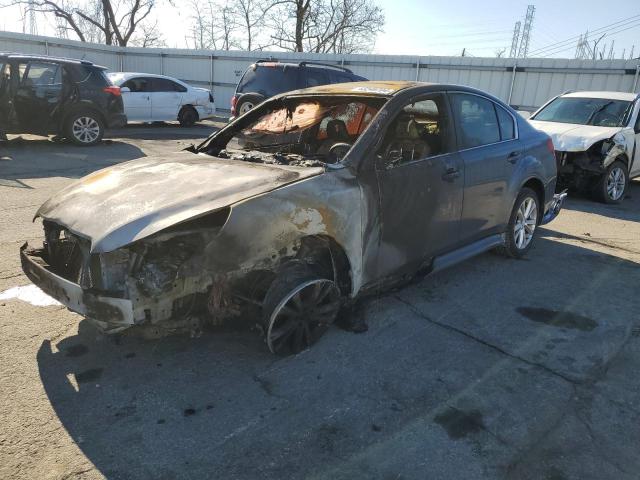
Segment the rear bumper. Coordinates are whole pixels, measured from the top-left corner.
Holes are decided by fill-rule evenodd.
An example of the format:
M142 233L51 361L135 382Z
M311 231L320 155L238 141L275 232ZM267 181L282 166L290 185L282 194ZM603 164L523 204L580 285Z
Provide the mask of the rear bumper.
M211 103L209 104L204 106L200 105L195 106L195 108L198 114L200 120L206 119L215 116L216 113L215 104Z
M43 258L43 250L31 249L26 242L20 249L20 253L22 268L25 274L36 286L71 310L89 319L105 332L113 333L131 327L134 323L132 302L126 299L103 296L97 293L84 289L79 285L68 280L54 273L50 267Z
M127 123L127 116L123 113L118 113L114 114L110 114L106 120L107 128L120 128L124 127Z
M557 216L562 208L562 207L567 196L567 192L565 189L563 192L553 195L553 200L551 204L540 223L542 225L547 224L554 220Z

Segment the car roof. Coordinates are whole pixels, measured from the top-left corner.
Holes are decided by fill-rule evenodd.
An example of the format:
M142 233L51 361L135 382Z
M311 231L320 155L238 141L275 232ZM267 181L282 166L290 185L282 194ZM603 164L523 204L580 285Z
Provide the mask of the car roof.
M32 54L26 54L5 52L1 52L0 57L11 59L23 60L37 60L50 61L62 63L91 66L102 69L106 69L106 67L96 65L89 61L70 58L64 57L60 57L44 55Z
M572 92L562 95L562 97L577 98L589 98L604 99L617 100L632 101L637 98L638 94L626 92L608 91L578 91L576 92Z
M400 91L411 87L431 85L427 83L414 82L410 81L361 81L359 82L354 82L331 84L316 86L295 91L288 93L319 95L350 95L380 97L386 97L394 95Z
M106 72L109 77L113 76L117 76L121 77L125 81L131 78L138 77L142 77L161 78L171 80L179 83L184 86L190 87L190 85L179 79L165 75L148 73L142 72L110 72Z

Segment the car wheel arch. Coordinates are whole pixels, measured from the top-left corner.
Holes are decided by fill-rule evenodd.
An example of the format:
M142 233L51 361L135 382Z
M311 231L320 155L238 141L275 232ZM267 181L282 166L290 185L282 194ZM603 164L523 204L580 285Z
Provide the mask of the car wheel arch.
M199 119L199 115L194 105L190 103L186 103L188 104L183 104L180 108L178 115L178 119L182 116L185 111L189 109L193 110L195 112L197 119L196 121L200 120Z
M330 236L325 234L306 235L298 240L296 247L297 251L295 258L290 261L303 261L314 265L322 270L327 276L335 281L344 297L350 295L352 291L352 270L351 263L345 249L337 240Z
M524 181L516 193L516 197L524 188L529 188L534 191L537 195L540 208L544 210L545 206L545 189L544 184L540 178L536 177L530 177ZM539 215L538 222L541 220L543 215ZM517 197L514 201L514 206L517 199ZM511 208L513 210L513 204Z
M94 105L80 102L67 109L64 113L63 119L60 125L60 131L63 131L67 121L69 121L70 117L81 112L89 112L97 116L102 123L106 126L106 119L102 112L96 107Z

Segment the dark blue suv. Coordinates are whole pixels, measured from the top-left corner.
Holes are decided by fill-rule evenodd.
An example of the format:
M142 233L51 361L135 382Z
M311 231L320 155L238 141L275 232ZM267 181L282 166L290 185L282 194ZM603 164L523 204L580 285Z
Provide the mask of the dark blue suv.
M368 79L357 75L347 68L341 66L310 62L288 63L266 60L260 60L248 67L237 86L235 93L231 100L231 111L232 119L245 113L265 100L278 94L298 89L330 84L363 81Z
M53 134L64 137L78 145L94 145L102 139L105 129L119 127L127 124L119 87L113 86L104 73L105 68L95 65L90 62L45 56L13 54L0 54L0 133L27 133L45 135Z

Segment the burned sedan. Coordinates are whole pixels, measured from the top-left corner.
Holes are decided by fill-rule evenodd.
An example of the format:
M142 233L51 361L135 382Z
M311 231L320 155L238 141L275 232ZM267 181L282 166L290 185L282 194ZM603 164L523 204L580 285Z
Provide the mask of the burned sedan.
M203 323L220 324L253 318L260 327L273 353L297 353L315 342L335 320L339 310L365 295L445 267L494 247L519 258L531 248L537 226L556 217L565 194L555 196L556 168L550 137L537 131L505 104L482 92L464 87L406 82L363 82L315 87L278 96L253 109L189 151L135 160L96 172L67 187L45 203L36 214L44 226L44 244L36 249L25 244L21 250L23 268L28 277L46 292L109 333L133 327L160 332L200 328Z
M624 199L629 180L640 175L640 104L638 94L621 92L585 92L567 93L554 98L532 115L530 119L534 127L550 135L554 143L558 165L558 184L560 188L567 187L593 194L596 199L605 203L618 203Z

